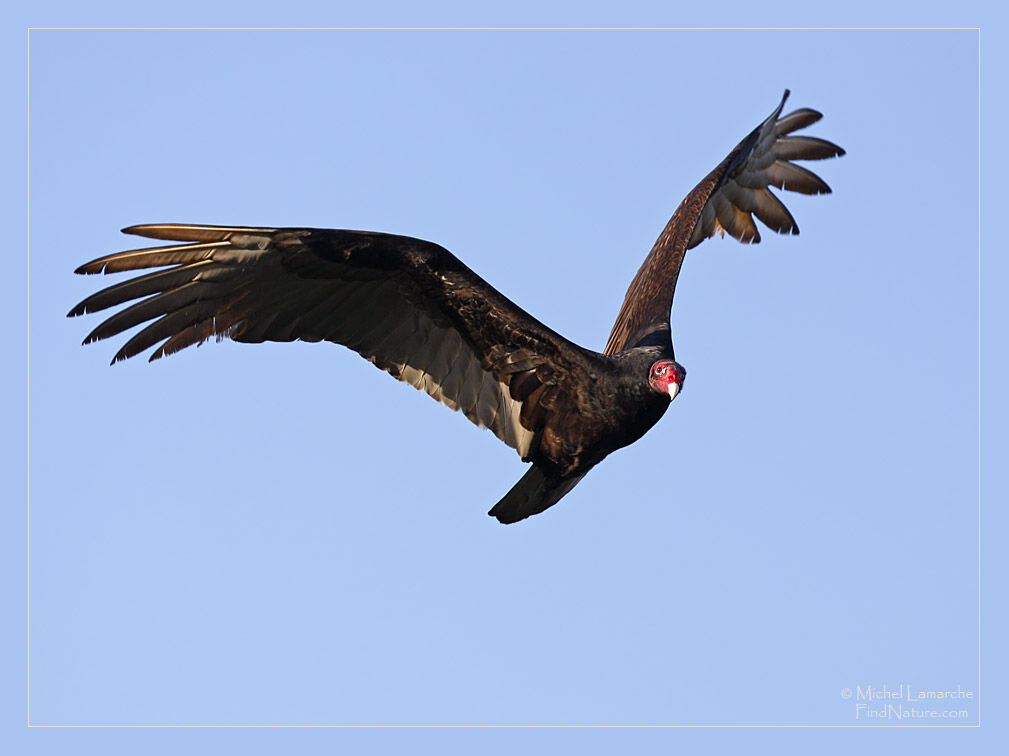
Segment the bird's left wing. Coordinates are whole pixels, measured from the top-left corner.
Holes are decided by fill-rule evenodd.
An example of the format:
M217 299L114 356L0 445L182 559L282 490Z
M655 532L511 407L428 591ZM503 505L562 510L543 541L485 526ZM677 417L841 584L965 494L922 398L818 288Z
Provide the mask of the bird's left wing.
M774 187L806 194L825 194L832 190L817 174L791 162L795 160L816 160L845 155L844 149L826 140L793 133L820 120L823 114L808 108L801 108L783 116L781 112L789 94L787 89L777 108L729 153L727 157L686 196L669 221L631 283L604 352L609 355L638 345L668 340L670 311L678 275L686 251L712 236L726 233L744 243L756 243L761 240L753 215L770 229L782 234L798 234L798 227L788 209L769 189Z
M154 320L126 342L112 361L124 360L156 345L151 361L213 337L243 342L324 340L346 345L398 379L412 385L494 433L524 458L534 457L539 432L556 410L578 410L573 390L602 356L570 343L507 299L441 246L423 240L388 234L342 230L246 228L165 224L125 228L126 233L175 242L171 245L121 252L101 257L78 268L77 273L89 274L167 268L119 283L88 297L68 313L75 316L138 300L105 320L84 340L87 344Z

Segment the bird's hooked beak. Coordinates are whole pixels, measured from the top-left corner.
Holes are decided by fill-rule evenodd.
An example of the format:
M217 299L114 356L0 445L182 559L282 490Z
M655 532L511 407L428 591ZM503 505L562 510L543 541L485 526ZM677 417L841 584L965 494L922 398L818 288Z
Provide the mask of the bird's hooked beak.
M680 389L680 385L678 381L673 381L668 384L667 389L671 402L675 398Z

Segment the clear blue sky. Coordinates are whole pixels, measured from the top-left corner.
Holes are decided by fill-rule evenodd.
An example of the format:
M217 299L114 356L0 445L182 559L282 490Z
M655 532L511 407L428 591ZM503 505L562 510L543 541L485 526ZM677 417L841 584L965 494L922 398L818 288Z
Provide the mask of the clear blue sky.
M976 32L425 31L161 32L39 31L31 36L31 521L31 723L47 724L858 724L843 689L869 686L972 690L965 723L978 722L978 49ZM503 527L484 514L525 468L496 438L337 346L208 344L151 365L142 359L107 367L120 341L78 346L98 318L66 320L66 309L111 279L72 276L76 264L134 244L117 229L146 221L379 229L437 240L528 311L582 345L601 349L630 278L682 196L773 108L787 86L791 107L812 106L826 117L808 132L842 144L848 156L812 166L835 189L831 196L785 198L803 233L750 246L713 239L688 254L672 317L677 356L690 373L685 390L659 425L639 443L609 458L556 508L517 526Z

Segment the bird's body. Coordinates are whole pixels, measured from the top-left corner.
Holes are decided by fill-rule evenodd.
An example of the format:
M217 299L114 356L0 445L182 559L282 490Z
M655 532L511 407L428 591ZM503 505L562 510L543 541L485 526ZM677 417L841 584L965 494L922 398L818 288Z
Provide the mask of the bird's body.
M82 301L69 315L77 315L140 299L99 325L84 342L97 341L154 319L126 343L112 361L128 358L156 345L152 360L213 337L251 343L294 340L335 342L351 348L401 381L407 382L493 432L533 466L490 513L503 522L515 522L552 506L608 454L637 440L660 419L681 386L686 372L675 362L668 321L673 293L685 249L722 230L744 241L759 241L751 212L776 231L798 233L790 214L767 189L768 183L810 193L830 191L819 178L787 161L838 156L844 151L823 140L785 135L820 118L816 111L802 110L778 119L784 99L778 109L743 141L680 205L632 283L603 353L580 347L551 330L503 296L443 247L420 239L373 232L317 229L161 225L133 226L125 232L170 241L171 245L111 254L80 267L79 274L165 268L106 289Z

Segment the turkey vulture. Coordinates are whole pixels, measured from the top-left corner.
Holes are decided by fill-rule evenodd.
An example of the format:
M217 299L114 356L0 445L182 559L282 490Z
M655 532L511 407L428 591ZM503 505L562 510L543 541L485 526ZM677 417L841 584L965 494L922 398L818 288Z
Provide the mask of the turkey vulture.
M378 367L487 428L533 465L489 513L503 523L513 523L550 508L611 452L635 442L659 420L683 384L686 370L675 361L669 320L675 285L685 251L719 232L751 244L761 240L753 216L778 233L798 234L797 223L769 186L810 194L830 193L828 184L793 160L815 160L844 155L842 148L822 139L791 134L820 120L821 113L805 108L780 116L789 93L787 89L778 107L684 198L633 278L603 353L580 347L539 322L484 281L442 246L421 239L375 232L305 228L228 227L175 224L136 225L123 232L164 241L170 244L106 255L77 268L79 275L163 268L104 289L82 301L67 314L74 317L140 299L104 321L85 338L85 344L105 339L153 319L116 353L113 364L155 346L151 361L213 337L251 343L267 341L328 341L349 347Z

